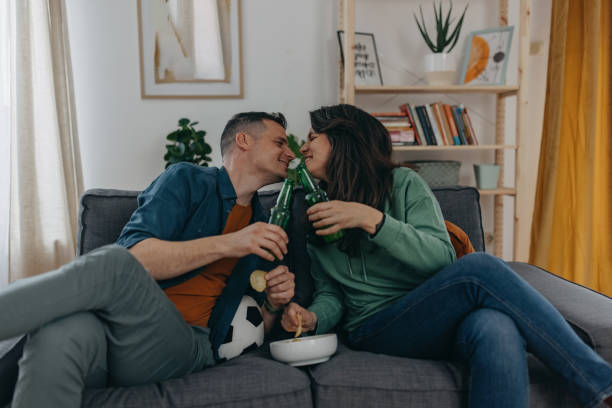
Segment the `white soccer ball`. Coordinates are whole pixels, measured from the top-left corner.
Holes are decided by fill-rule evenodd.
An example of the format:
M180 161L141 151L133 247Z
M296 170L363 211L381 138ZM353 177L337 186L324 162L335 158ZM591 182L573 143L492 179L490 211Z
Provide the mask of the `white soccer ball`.
M262 313L260 308L253 298L247 295L243 296L234 316L223 344L219 347L218 351L220 359L231 359L249 351L253 350L262 345L264 340L264 326Z

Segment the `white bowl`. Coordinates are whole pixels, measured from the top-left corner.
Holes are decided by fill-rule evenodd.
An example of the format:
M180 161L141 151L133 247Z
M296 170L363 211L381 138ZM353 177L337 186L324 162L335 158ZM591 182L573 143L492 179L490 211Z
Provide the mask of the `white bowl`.
M297 339L290 339L277 341L270 343L270 351L274 359L288 364L294 366L300 366L320 363L329 360L330 356L334 354L337 348L337 338L336 334L326 334L306 337L301 337Z

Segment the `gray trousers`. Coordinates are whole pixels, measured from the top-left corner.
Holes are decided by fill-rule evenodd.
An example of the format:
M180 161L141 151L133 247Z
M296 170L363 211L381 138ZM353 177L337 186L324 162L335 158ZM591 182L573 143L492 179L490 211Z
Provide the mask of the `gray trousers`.
M124 247L109 245L91 252L54 271L18 281L0 291L0 340L24 333L29 333L19 365L19 375L12 403L12 407L80 407L84 387L128 386L155 382L177 377L215 365L207 329L188 325L168 298L138 261Z

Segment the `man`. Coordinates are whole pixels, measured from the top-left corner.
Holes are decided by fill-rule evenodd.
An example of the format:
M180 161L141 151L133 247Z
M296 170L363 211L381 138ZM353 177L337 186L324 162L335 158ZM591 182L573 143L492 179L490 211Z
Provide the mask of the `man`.
M270 328L277 313L294 295L294 277L284 265L272 268L264 262L282 258L287 252L288 237L280 227L267 224L255 191L264 185L279 181L286 176L288 163L295 157L287 145L285 118L280 114L251 112L236 115L228 122L221 138L222 168L207 168L181 163L169 167L138 198L138 206L115 245L106 246L79 258L55 271L16 282L0 292L0 340L29 332L19 367L19 374L12 407L79 407L84 387L125 386L154 382L181 376L214 365L218 359L218 350L242 296L247 292L250 272L259 267L268 268L265 306L262 313L266 330Z

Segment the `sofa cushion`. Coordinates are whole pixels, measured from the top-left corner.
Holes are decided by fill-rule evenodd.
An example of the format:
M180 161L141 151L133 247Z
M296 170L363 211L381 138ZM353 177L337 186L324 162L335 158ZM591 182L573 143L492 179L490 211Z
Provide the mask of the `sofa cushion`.
M472 187L455 186L432 188L432 191L437 199L445 219L460 227L468 236L475 250L481 252L485 252L484 235L482 224L481 211L478 190Z
M314 405L320 408L353 407L444 407L449 408L467 406L468 375L463 364L455 362L412 359L352 350L344 346L340 346L337 353L326 363L312 366L309 370L313 383L313 391ZM529 358L531 406L579 407L577 403L565 390L562 383L544 366L530 355Z
M127 407L133 408L166 407L214 407L218 408L241 407L312 407L310 383L308 375L302 370L273 361L269 355L267 345L255 351L202 371L182 378L169 380L155 384L122 388L86 389L83 399L83 407L112 407L116 408Z
M140 192L108 189L90 189L83 194L80 201L79 220L79 226L77 234L77 255L82 255L96 248L115 242L123 228L137 207L137 197Z
M475 251L466 233L460 228L454 224L447 220L445 220L445 224L453 247L455 251L456 257L458 259L466 255Z
M351 350L345 346L340 346L337 353L328 362L311 367L310 372L313 383L313 395L315 407L371 407L374 400L377 406L386 407L459 407L464 397L463 392L464 387L461 367L448 362L412 359Z

